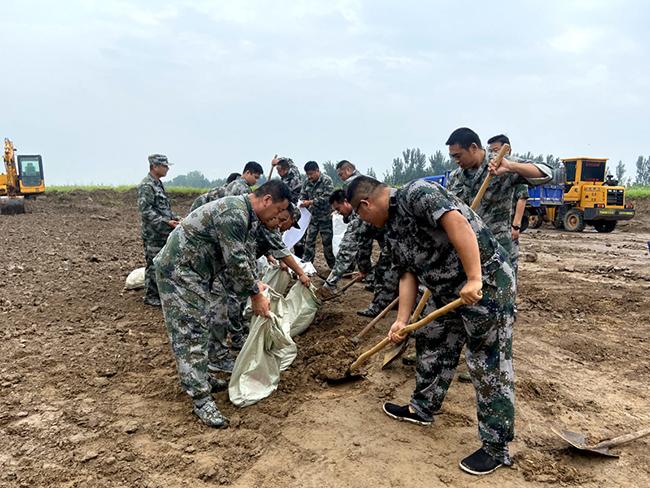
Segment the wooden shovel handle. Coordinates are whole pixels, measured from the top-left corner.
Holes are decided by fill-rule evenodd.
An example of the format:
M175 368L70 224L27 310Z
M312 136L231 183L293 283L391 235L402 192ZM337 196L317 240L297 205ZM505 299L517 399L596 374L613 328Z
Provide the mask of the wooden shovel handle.
M483 182L471 205L472 210L477 210L478 207L487 189L492 178L492 174L488 173ZM507 153L510 149L510 146L507 144L503 144L497 155L495 159L495 163L497 168L499 167L503 159Z
M596 449L613 447L627 443L645 436L650 434L650 426L636 432L620 436L597 444L593 446L587 447L590 449Z
M354 342L358 342L366 334L396 306L399 301L399 297L397 297L378 315L369 323L357 334L351 339Z
M463 305L462 299L458 298L452 302L432 312L422 319L405 327L402 331L401 335L404 336L411 332L417 330L444 315L454 310ZM387 337L373 347L373 348L359 356L359 357L350 367L351 371L356 369L367 361L367 359L378 352L391 342Z
M358 275L356 277L344 286L335 294L329 297L322 299L322 301L327 301L332 300L339 297L349 288L356 283L362 280L364 276Z
M275 166L272 164L267 180L270 180L272 177ZM275 154L273 158L275 160L277 158L277 154Z

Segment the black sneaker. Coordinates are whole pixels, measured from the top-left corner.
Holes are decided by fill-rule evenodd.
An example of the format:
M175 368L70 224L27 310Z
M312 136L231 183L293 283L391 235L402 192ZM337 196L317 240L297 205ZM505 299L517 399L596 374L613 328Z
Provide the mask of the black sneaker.
M423 419L416 413L411 412L408 405L400 406L386 401L383 405L383 411L390 417L397 420L410 422L418 425L429 426L433 422Z
M155 298L145 297L143 300L143 302L147 305L155 307L161 307L161 302L159 298Z
M497 460L491 456L482 448L481 448L461 461L459 465L462 470L473 475L485 475L493 472L505 464L501 461Z
M416 363L416 354L417 353L413 352L403 356L401 360L403 365L410 366L414 366Z
M223 428L228 426L228 420L219 410L213 399L209 398L210 399L203 399L195 401L193 410L194 414L200 418L202 422L211 427L218 428Z
M235 361L229 357L224 358L214 362L210 362L208 365L208 370L212 372L223 372L228 374L232 373Z
M211 387L211 393L216 393L220 391L226 390L228 388L229 382L225 380L221 379L215 378L209 375L208 377L208 381Z
M357 311L356 313L361 316L371 318L377 317L376 316L380 313L370 306L366 309Z

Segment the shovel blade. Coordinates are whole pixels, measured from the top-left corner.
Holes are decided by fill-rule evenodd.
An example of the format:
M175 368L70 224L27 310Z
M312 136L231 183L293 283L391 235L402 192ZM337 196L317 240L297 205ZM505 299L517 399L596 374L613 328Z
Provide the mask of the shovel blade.
M403 355L408 347L409 343L409 336L405 340L400 343L393 346L389 351L384 354L384 360L382 365L382 369L385 369L396 360Z
M584 435L576 432L563 430L558 430L554 428L550 428L553 432L568 443L574 448L582 452L587 452L609 457L618 458L619 456L613 453L607 448L593 448L588 446Z

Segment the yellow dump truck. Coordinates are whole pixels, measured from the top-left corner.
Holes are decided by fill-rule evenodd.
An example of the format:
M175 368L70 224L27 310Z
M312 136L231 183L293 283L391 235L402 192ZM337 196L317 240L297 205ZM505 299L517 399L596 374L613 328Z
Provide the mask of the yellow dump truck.
M33 198L37 195L45 192L45 188L42 159L40 155L16 155L16 149L11 141L5 137L3 159L6 173L0 173L0 213L9 214L24 213L25 209L24 202L25 198Z

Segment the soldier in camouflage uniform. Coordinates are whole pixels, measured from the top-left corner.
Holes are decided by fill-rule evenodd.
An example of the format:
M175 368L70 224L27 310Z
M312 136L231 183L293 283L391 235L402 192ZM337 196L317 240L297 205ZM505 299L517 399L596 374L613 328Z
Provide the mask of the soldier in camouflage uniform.
M399 332L406 326L417 295L418 283L430 289L439 307L461 296L465 305L415 333L417 357L416 386L409 404L402 406L390 403L383 404L385 413L394 418L428 426L433 420L433 413L441 407L458 361L463 344L467 344L467 360L476 392L479 429L482 447L461 461L460 466L464 471L474 474L486 474L510 462L507 445L514 437L514 379L512 363L512 335L514 296L514 275L506 254L484 223L468 206L438 185L418 180L400 189L393 189L369 177L360 177L351 184L347 192L348 199L360 218L378 227L385 227L394 262L400 273L399 295L400 299L398 316L389 333L389 339L396 344L404 339Z
M308 209L311 213L311 218L304 242L305 249L303 261L313 262L315 256L316 242L319 233L320 233L327 265L332 269L335 264L335 258L332 247L333 230L332 223L332 210L328 200L334 189L332 179L327 175L321 173L318 164L314 161L308 161L304 167L307 177L303 183L300 197L302 206Z
M494 172L494 176L478 207L477 212L499 242L510 255L512 248L512 203L514 191L517 184L539 185L548 182L552 176L552 170L544 164L515 161L514 157L508 156ZM452 132L446 143L449 147L450 158L460 166L451 173L446 189L457 197L467 204L471 204L485 178L490 171L491 153L482 148L480 139L475 132L467 128L460 128ZM491 144L501 141L508 142L507 136L499 135L487 141Z
M196 209L205 204L223 197L226 196L226 186L230 183L242 175L238 173L231 173L228 177L224 186L218 187L213 188L206 193L201 195L195 199L190 209L190 212Z
M526 184L520 184L515 187L513 202L512 240L512 250L510 258L516 277L518 272L518 260L520 248L519 243L519 238L521 230L522 220L525 210L527 199L529 198L528 187Z
M353 217L348 229L353 225L357 226L350 233L356 240L346 242L345 233L335 266L329 277L337 279L356 262L360 273L367 275L374 270L374 296L370 305L365 309L357 311L357 314L366 317L375 317L396 297L399 278L391 265L391 255L385 237L385 229L379 229L353 216L353 210L346 198L344 190L337 190L330 196L330 203L333 209L347 219ZM371 258L373 239L378 241L381 251L377 263L373 270ZM320 292L327 297L327 292ZM362 241L363 245L357 243Z
M138 206L141 216L141 236L143 241L146 266L145 275L145 292L144 303L154 306L160 306L160 301L153 264L153 259L164 245L169 234L179 224L179 216L172 212L170 201L160 180L167 174L170 164L166 156L159 154L153 154L148 157L149 163L149 172L138 187Z
M263 173L263 168L259 163L252 161L246 164L242 173L242 175L234 180L226 186L225 191L226 196L232 196L248 194L252 191L251 188L257 184L257 182Z
M286 185L278 181L271 181L260 187L253 194L223 198L204 205L190 214L170 235L166 244L154 260L164 316L182 387L193 400L195 414L206 424L215 427L225 427L228 421L220 412L211 396L213 390L227 387L226 382L213 380L207 372L209 332L206 317L211 299L210 294L215 279L229 285L236 294L242 298L250 297L254 315L269 316L269 300L262 294L266 286L256 281L248 242L252 237L251 228L259 220L270 220L287 207L290 193Z
M302 188L303 179L299 170L290 158L283 157L277 158L277 157L272 160L272 166L277 168L277 171L282 181L290 188L292 195L291 202L295 205L297 205Z

